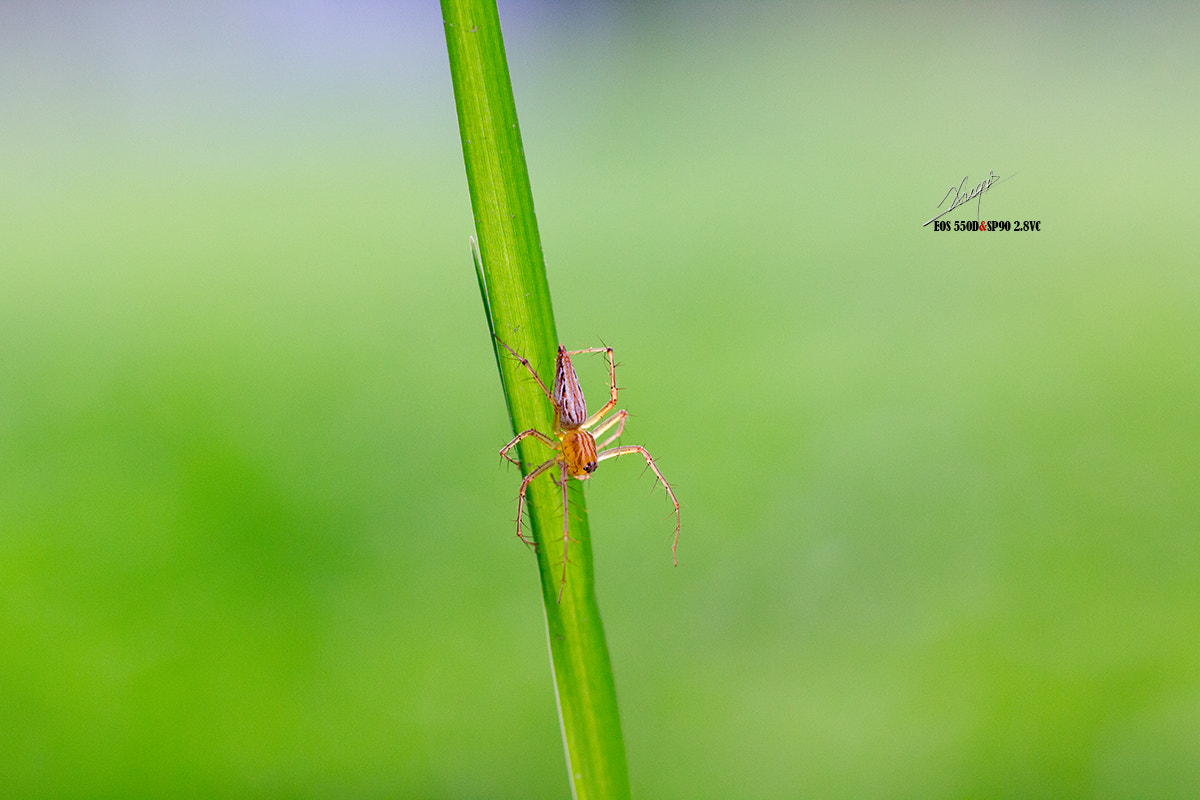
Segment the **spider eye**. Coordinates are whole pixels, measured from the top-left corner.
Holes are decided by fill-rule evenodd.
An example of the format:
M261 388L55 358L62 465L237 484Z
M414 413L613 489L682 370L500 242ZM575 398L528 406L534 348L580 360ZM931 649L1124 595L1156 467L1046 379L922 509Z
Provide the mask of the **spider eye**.
M597 462L592 461L585 463L584 468L588 474L592 473L597 467Z

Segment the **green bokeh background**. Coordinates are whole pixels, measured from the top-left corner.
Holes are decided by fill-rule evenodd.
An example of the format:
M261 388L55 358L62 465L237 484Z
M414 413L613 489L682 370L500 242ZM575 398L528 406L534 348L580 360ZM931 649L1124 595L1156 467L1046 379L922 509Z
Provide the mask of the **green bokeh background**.
M617 677L634 791L640 797L1195 797L1200 791L1200 241L1190 183L1200 165L1200 14L1193 5L607 5L573 7L502 3L501 11L561 338L573 346L614 345L630 421L624 441L650 447L684 503L679 568L671 568L669 506L636 463L608 462L588 487L599 591ZM495 452L510 435L467 244L471 221L439 15L433 4L38 4L0 9L0 795L7 797L564 797L567 789L534 562L511 534L518 475ZM1011 175L982 198L984 218L1041 220L1040 233L937 233L923 226L950 184ZM585 389L599 398L605 370L585 362Z

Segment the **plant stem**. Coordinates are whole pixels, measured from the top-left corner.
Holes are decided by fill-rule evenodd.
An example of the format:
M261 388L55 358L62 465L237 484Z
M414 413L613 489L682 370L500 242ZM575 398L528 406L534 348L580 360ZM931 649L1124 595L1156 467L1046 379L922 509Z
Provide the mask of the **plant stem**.
M521 364L497 346L495 336L528 359L544 380L552 377L557 338L541 246L495 0L442 0L446 39L478 245L475 262L514 434L530 428L550 432L553 420L550 404ZM555 686L573 796L580 798L628 798L631 792L611 666L594 590L591 544L582 484L572 480L569 488L570 556L566 587L559 603L559 576L563 557L561 492L548 477L531 482L527 497L538 562ZM543 444L529 437L519 447L523 475L552 455Z

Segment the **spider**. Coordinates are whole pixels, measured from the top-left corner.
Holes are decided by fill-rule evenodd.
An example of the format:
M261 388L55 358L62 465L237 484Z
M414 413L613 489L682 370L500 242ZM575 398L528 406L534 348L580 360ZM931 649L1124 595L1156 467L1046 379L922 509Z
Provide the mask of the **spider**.
M508 455L509 451L525 438L534 437L555 451L555 455L529 472L520 484L518 503L517 536L526 544L537 548L522 532L522 516L527 487L536 478L554 467L559 466L559 477L553 481L562 488L563 508L563 564L558 599L560 603L566 580L569 535L567 509L568 476L581 480L588 479L601 461L632 453L640 454L663 485L674 507L676 525L672 548L673 562L677 565L676 550L680 530L679 505L671 487L662 475L648 451L640 445L608 446L622 434L628 411L620 410L606 420L604 419L617 404L618 390L615 377L615 365L612 347L596 347L569 351L560 343L557 353L553 391L549 390L528 361L497 337L497 341L528 370L549 400L555 411L553 437L533 428L521 432L500 450L501 456L519 466L518 462ZM570 356L602 352L607 356L610 376L610 400L589 417L584 396L571 361ZM598 444L596 440L615 426L616 430Z

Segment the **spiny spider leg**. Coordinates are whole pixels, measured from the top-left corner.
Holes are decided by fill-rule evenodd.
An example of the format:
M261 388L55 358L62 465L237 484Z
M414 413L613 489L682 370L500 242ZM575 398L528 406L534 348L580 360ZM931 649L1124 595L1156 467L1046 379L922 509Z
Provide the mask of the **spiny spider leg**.
M520 433L500 450L500 455L512 463L520 466L518 461L506 454L521 441L531 436L537 438L552 449L558 449L558 443L549 436L535 429L529 429Z
M594 430L591 431L594 437L599 437L615 424L618 426L615 432L602 442L597 443L597 448L602 448L606 447L621 436L628 414L627 410L620 410Z
M548 460L537 467L525 476L520 486L518 504L518 514L516 522L517 528L517 534L520 540L527 545L533 547L536 552L536 543L528 539L523 535L522 524L522 518L523 508L525 501L527 488L531 481L546 471L551 467L558 463L557 457Z
M496 340L516 359L526 368L538 384L547 398L554 404L553 397L528 360L520 355L497 336L495 336Z
M551 478L555 485L561 488L562 492L563 524L563 551L562 574L560 582L560 587L557 600L560 604L565 585L566 579L566 571L568 560L568 543L574 541L569 536L569 524L568 515L569 501L568 496L569 478L565 464L560 463L560 476L556 479L552 473Z
M568 495L568 479L567 468L565 464L560 464L560 482L562 494L563 538L563 557L559 591L557 597L557 602L561 603L562 596L565 589L570 537L569 536Z
M671 487L660 472L648 451L640 445L625 445L601 451L597 456L597 461L601 461L627 454L638 453L643 456L647 464L657 477L664 487L674 507L674 511L677 518L677 524L672 545L673 563L677 565L676 551L680 530L680 507Z

